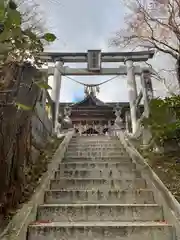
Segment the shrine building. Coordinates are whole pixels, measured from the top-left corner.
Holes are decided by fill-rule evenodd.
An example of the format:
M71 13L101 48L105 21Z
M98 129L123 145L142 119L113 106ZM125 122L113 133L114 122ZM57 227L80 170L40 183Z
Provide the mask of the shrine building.
M91 91L86 93L85 97L82 101L75 103L70 102L66 103L61 102L59 106L60 107L59 111L62 117L64 113L64 109L68 106L71 110L70 118L72 122L73 127L77 130L80 125L82 126L86 126L86 130L91 129L97 129L97 125L102 127L104 132L108 130L108 126L113 125L116 118L115 111L118 107L121 111L121 117L123 121L125 128L130 128L130 115L130 111L129 102L106 102L106 103L98 99L94 91ZM143 109L140 110L143 111Z

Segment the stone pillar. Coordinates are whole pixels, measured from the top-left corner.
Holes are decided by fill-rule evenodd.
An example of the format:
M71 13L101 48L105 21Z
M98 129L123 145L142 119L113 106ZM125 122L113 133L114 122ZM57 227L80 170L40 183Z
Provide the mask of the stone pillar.
M125 113L125 121L126 131L127 133L131 132L131 128L130 123L131 119L130 121L131 117L130 119L130 113L131 112L127 111Z
M141 81L143 96L144 112L144 116L147 117L148 117L150 112L149 105L150 100L153 98L153 92L151 78L151 74L149 70L144 70L143 72L142 70ZM142 136L143 138L143 144L144 146L148 145L150 140L151 140L151 133L149 129L144 127Z
M143 95L144 111L145 116L148 117L149 115L149 103L152 98L153 98L153 92L151 78L151 74L149 70L143 70L142 73L141 78L141 82Z
M124 130L124 126L123 119L121 117L121 113L122 115L121 109L119 105L120 104L117 104L115 109L115 113L116 117L114 124L116 127L117 128L120 130Z
M111 132L112 128L111 124L111 120L108 120L108 132L109 136L111 136Z
M135 103L137 98L137 89L135 77L133 62L131 59L126 59L125 64L126 62L127 70L127 85L129 93L129 94L130 112L131 116L132 132L135 133L137 128L137 112Z
M53 84L52 88L51 97L53 101L53 113L52 111L53 126L56 133L56 128L58 124L59 107L60 97L61 81L61 76L60 69L63 65L63 63L58 61L58 62L55 63L54 74Z

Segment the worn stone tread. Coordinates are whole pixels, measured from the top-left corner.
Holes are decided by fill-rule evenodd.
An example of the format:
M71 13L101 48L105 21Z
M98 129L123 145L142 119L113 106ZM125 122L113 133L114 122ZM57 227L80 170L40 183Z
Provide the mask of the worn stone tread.
M115 178L111 179L111 178L98 177L92 178L94 177L89 178L77 177L79 178L75 177L62 177L64 176L61 177L58 179L57 180L76 180L81 181L79 180L84 181L93 181L100 180L98 181L102 180L101 181L109 182L119 180L129 181L133 181L137 179L143 179L141 178L135 178L135 177L132 179L127 179ZM57 181L55 180L57 179L53 179L54 182L54 180Z
M115 165L119 165L122 164L122 166L129 166L127 167L135 166L135 163L129 162L119 162L121 161L113 162L99 162L95 161L97 162L88 161L84 162L80 161L81 162L70 163L72 162L64 162L59 164L59 167L68 165L72 166L70 165L76 165L77 169L79 166L77 165L93 165L91 164L95 165L95 167L99 165L109 167L118 167Z
M140 172L135 169L126 170L122 170L122 171L118 169L107 170L107 169L103 171L104 170L97 169L91 170L87 169L81 170L73 170L70 169L66 170L62 170L64 171L59 170L55 172L54 177L57 181L58 180L66 178L82 179L91 179L95 177L95 179L100 178L112 180L130 180L136 178L141 178L141 176Z
M111 207L115 206L124 207L159 207L159 205L155 203L153 204L123 204L115 203L117 204L107 203L95 203L97 204L93 203L64 203L62 204L43 204L38 206L41 207L62 207L60 206L67 207L81 207L92 206L96 207L97 205L97 207L102 206Z
M125 179L122 178L116 179L103 178L105 177L102 178L84 178L82 181L82 178L66 178L54 179L50 181L50 189L54 189L59 190L65 189L87 190L92 190L96 189L96 191L98 190L101 192L104 188L105 187L107 191L113 190L126 190L127 188L131 189L133 188L137 190L138 189L146 189L147 185L145 179L141 178Z
M131 189L127 190L121 190L117 189L113 190L108 190L106 186L105 187L103 192L103 190L99 191L97 189L93 190L61 190L50 190L45 192L44 199L45 203L84 203L82 202L87 203L87 202L92 203L108 203L106 202L113 203L129 203L131 204L136 203L143 204L154 203L154 196L152 191L148 189L135 190Z
M62 190L56 189L52 189L44 191L47 192L82 192L97 193L107 193L105 192L109 193L110 191L110 193L127 192L135 193L142 192L149 192L153 193L154 192L150 189L132 189L134 190L130 189L126 190L116 189L107 189L103 191L104 190L100 190L96 189L96 190L91 189L83 190L85 189L80 189L76 190L76 189L71 190L61 189Z
M95 226L102 227L141 227L171 227L173 226L164 222L149 221L145 222L123 222L109 221L103 222L99 221L95 222L96 221L91 222L87 221L89 222L82 221L84 222L41 222L35 222L28 226L33 227L72 227L97 227Z

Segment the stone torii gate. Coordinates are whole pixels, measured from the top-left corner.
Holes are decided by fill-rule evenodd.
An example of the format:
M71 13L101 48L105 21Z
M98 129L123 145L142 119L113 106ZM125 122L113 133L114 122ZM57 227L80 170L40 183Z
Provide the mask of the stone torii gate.
M48 66L48 76L53 74L54 78L52 90L51 97L54 104L54 114L53 121L55 130L58 123L59 109L59 104L61 84L62 76L69 75L73 76L112 75L127 75L127 86L129 94L130 114L132 129L132 133L135 133L137 129L137 107L140 103L140 102L143 97L144 105L144 111L147 116L149 112L148 103L148 96L152 97L151 70L150 68L142 68L139 66L133 64L139 62L143 62L153 57L154 51L123 52L101 52L101 50L89 50L85 54L84 52L74 53L62 53L46 52L42 53L40 57L43 62L54 63L53 67ZM87 63L87 68L69 68L68 66L64 66L64 63ZM102 63L108 63L122 63L124 64L116 68L106 68L102 67ZM136 79L136 75L141 77L141 82L142 88L138 96L137 92Z

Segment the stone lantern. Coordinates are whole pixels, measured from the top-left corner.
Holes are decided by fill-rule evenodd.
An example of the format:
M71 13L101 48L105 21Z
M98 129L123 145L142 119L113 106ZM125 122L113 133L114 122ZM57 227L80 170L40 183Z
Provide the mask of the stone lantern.
M120 103L118 103L115 108L114 110L115 110L116 119L115 120L115 124L114 125L120 129L124 129L124 125L123 120L121 117L121 112L122 114L121 108L119 104Z
M70 118L71 112L71 107L67 105L64 109L64 118L62 122L62 128L64 129L68 129L73 127L72 122Z

